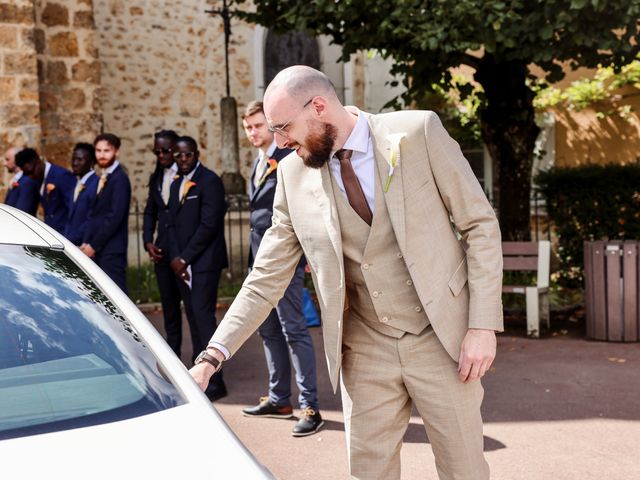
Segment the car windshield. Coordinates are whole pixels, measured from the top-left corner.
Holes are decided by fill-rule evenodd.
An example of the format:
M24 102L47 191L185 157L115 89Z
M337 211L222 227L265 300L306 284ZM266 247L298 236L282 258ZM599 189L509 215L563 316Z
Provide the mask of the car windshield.
M160 411L186 402L175 386L163 375L156 358L129 322L96 284L62 251L39 247L0 245L0 384L0 439L43 433L112 422Z

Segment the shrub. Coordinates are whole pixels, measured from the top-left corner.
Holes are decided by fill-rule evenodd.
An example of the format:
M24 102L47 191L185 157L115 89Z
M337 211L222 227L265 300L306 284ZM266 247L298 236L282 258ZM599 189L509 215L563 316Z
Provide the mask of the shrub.
M583 256L583 242L596 240L631 239L640 239L640 163L625 165L590 165L573 168L553 168L538 175L535 180L539 191L546 200L548 215L555 227L559 242L558 253L560 268L558 275L559 285L574 287L582 285Z

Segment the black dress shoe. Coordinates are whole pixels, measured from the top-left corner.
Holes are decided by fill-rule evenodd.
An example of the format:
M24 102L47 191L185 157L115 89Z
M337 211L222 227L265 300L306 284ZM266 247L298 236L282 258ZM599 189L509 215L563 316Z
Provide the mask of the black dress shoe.
M313 409L308 407L303 410L300 418L293 430L291 434L295 437L301 437L311 435L320 430L324 423L320 414L320 413Z
M282 419L292 418L293 414L293 409L291 405L283 406L278 406L273 404L268 397L260 397L259 405L252 407L245 407L242 411L245 416L256 417L283 418Z
M205 394L211 402L216 401L227 396L227 391L226 386L223 384L217 386L213 388L209 387L205 392Z

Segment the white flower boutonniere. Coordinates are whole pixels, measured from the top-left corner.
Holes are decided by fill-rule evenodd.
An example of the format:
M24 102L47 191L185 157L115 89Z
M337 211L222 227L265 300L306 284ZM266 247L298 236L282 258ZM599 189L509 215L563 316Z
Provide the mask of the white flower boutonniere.
M384 190L385 194L388 191L395 168L399 165L400 161L400 144L402 139L406 137L406 132L401 132L387 135L386 138L390 143L390 149L391 151L389 159L388 157L389 169L388 176L386 184Z

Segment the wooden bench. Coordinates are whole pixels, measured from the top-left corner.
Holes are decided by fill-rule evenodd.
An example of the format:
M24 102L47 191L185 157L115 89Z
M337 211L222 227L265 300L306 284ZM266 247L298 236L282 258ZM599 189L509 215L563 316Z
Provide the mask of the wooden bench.
M536 271L536 285L503 285L502 293L524 294L526 299L527 335L538 339L540 332L540 320L544 318L547 328L550 328L549 291L550 257L550 241L543 240L538 242L502 242L504 271Z

